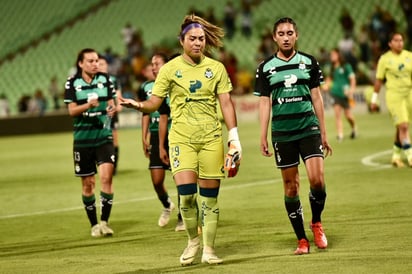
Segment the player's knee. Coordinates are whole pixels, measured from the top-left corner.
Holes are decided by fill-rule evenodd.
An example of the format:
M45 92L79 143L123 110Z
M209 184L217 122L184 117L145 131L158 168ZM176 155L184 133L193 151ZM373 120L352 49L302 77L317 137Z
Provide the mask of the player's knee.
M178 185L177 188L180 199L181 207L183 208L192 207L197 204L196 203L197 183L194 183L190 184Z
M90 194L89 195L94 193L95 185L95 177L93 176L82 177L82 183L83 193L88 194Z
M199 190L199 194L204 197L215 198L218 196L219 191L219 187L217 188L200 188Z
M310 180L310 185L311 189L318 190L320 191L321 190L325 188L325 184L324 183L323 178L317 177L314 178Z

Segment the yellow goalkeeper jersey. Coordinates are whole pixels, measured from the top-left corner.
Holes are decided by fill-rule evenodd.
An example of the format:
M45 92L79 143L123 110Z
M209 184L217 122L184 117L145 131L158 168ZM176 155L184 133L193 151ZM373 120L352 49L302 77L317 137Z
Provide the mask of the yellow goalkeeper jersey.
M217 94L227 93L232 90L232 86L226 70L222 63L206 56L199 64L194 65L189 63L181 56L173 59L167 63L161 68L157 77L152 91L152 95L165 98L169 93L172 124L169 134L169 139L171 142L198 143L204 143L220 137L222 133L222 129L218 114Z
M395 54L391 51L387 52L381 56L378 62L376 74L376 78L382 80L386 79L386 86L387 92L391 92L406 93L412 92L412 52L406 50L402 50L401 54Z

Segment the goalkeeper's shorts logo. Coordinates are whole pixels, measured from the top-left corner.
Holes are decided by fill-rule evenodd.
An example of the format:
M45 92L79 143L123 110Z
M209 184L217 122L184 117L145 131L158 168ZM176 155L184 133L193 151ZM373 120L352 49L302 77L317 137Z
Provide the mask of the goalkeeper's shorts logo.
M181 162L177 159L179 158L174 158L173 163L173 167L175 168L179 167L180 163Z

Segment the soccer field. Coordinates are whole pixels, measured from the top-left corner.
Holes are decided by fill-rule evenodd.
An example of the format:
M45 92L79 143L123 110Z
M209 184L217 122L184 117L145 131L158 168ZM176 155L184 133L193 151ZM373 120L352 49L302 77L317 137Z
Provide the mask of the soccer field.
M301 182L301 197L306 219L307 231L312 247L310 255L295 256L296 240L284 208L282 184L279 171L274 167L274 159L260 156L258 123L240 123L239 132L243 149L243 159L237 178L223 180L220 195L220 220L216 242L216 253L225 260L221 265L210 266L200 263L200 255L192 266L181 267L178 259L187 242L185 232L175 232L176 213L166 228L159 228L156 223L162 208L155 195L147 168L148 161L142 154L140 129L120 129L120 154L119 171L114 180L115 188L114 205L110 221L115 233L111 238L91 238L89 225L81 201L81 181L73 175L71 133L9 137L0 138L1 153L0 158L1 173L0 182L1 203L0 210L0 273L261 273L412 273L412 214L410 210L412 189L412 168L396 169L389 166L394 132L389 116L384 114L357 114L359 138L352 140L348 138L337 144L333 117L329 113L327 120L329 139L334 151L325 161L325 172L328 196L323 217L324 228L329 241L329 249L319 250L314 246L308 224L310 220L309 189L303 164L300 166ZM173 200L177 203L175 186L169 173L166 183ZM347 136L349 130L345 123Z

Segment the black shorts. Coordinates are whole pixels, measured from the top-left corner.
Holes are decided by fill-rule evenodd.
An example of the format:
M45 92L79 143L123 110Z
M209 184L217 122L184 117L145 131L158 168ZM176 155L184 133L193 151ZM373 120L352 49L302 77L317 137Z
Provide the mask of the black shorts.
M319 135L310 135L310 136L297 140L289 142L277 142L273 143L275 153L274 157L278 168L286 168L299 165L300 161L300 156L304 162L305 161L310 158L315 157L324 157L321 136Z
M115 159L114 148L113 143L106 143L98 147L76 148L73 149L74 163L75 175L80 177L85 176L89 176L97 173L96 165L99 165L103 163L114 163Z
M348 109L350 108L349 99L346 97L344 98L332 95L331 94L332 100L332 104L334 105L338 105L342 107L344 109Z
M169 170L171 165L167 165L162 162L160 158L159 143L159 137L158 132L151 132L150 137L150 152L149 150L150 156L149 169L165 169ZM168 154L169 147L168 144L168 140L166 136L165 144L165 148Z

